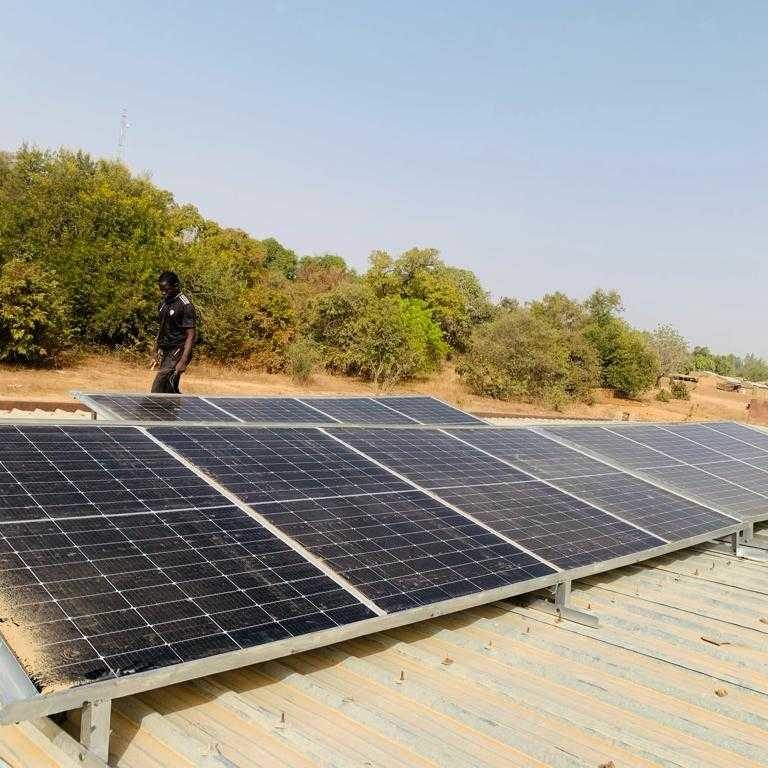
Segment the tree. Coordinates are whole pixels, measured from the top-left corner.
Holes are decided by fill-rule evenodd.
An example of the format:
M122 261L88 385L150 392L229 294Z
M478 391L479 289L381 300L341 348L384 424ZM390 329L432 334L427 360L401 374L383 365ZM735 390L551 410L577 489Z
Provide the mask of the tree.
M660 325L652 332L646 335L647 346L655 353L659 363L659 372L656 386L658 386L662 377L681 372L686 367L691 355L688 343L676 329L669 325Z
M544 400L557 407L567 400L586 397L599 381L599 367L596 353L580 333L572 333L557 326L532 308L510 307L490 323L475 329L470 350L458 367L459 374L475 393L506 400L517 398Z
M468 270L449 267L440 258L439 251L433 248L412 248L394 259L385 251L374 251L369 260L369 268L362 279L377 296L397 295L401 297L421 300L432 312L434 320L441 326L445 340L454 351L467 351L473 327L490 319L494 311L493 305L474 274Z
M295 252L287 248L272 237L261 241L261 245L265 251L265 266L269 269L277 271L285 277L290 280L294 279L298 263L298 258Z
M439 326L432 319L431 312L422 301L392 296L377 296L368 286L353 284L343 286L318 300L310 326L313 338L323 345L326 363L332 370L362 377L372 381L379 387L385 388L398 381L436 371L447 351Z
M69 312L54 274L38 265L19 258L11 258L0 267L0 357L2 361L34 364L55 363L58 355L65 347L69 339L68 318Z
M602 385L625 397L636 397L651 388L659 377L659 362L655 354L647 345L643 335L629 326L619 315L623 310L620 294L614 291L596 290L584 304L590 316L584 328L584 336L597 352L600 360Z

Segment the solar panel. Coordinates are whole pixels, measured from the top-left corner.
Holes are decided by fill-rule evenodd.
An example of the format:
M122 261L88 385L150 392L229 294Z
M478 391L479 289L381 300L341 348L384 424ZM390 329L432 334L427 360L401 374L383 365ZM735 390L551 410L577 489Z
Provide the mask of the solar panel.
M338 421L347 424L415 424L415 420L381 404L372 398L358 397L315 397L303 399L308 404L314 406Z
M768 435L753 428L731 422L717 422L715 423L708 423L707 427L756 447L768 452Z
M396 430L369 428L354 429L332 428L330 432L362 452L397 472L401 473L423 488L433 489L446 487L520 481L530 481L530 477L454 439L449 435L437 430L400 429Z
M666 425L665 429L678 435L715 450L722 455L720 459L729 458L748 461L752 458L768 458L768 452L754 445L730 436L703 424L682 424L680 425Z
M530 431L521 429L486 429L482 430L451 430L451 433L499 458L509 461L538 477L549 480L551 484L658 536L670 541L679 541L728 526L732 521L728 518L700 505L682 498L555 442L551 439Z
M297 423L335 423L335 419L320 411L294 398L281 397L259 398L217 397L210 400L232 415L245 422L274 422Z
M563 569L574 568L653 548L664 544L664 540L646 533L591 506L540 482L533 482L440 489L440 497L468 512L484 523Z
M446 425L461 424L486 424L482 420L431 397L400 397L393 396L389 397L376 397L376 401L403 414L422 424L442 424Z
M340 497L268 504L259 506L259 513L324 561L384 610L397 611L503 586L552 573L552 569L427 495L413 491L367 496Z
M0 515L3 522L40 519L122 514L180 508L216 506L227 502L206 482L181 466L162 449L137 430L91 426L23 426L1 425L0 430Z
M487 429L452 429L446 430L450 434L498 458L511 462L541 479L547 479L589 475L617 474L617 470L597 460L565 447L551 439L524 428L489 428Z
M557 437L571 441L586 449L610 458L629 469L646 469L659 466L667 466L682 465L682 463L671 457L637 442L630 440L603 427L579 426L566 427L546 426L546 432Z
M722 461L725 457L717 451L678 435L664 428L656 426L633 425L605 427L610 431L663 453L678 461L693 465Z
M496 429L438 431L334 428L330 431L352 446L423 487L549 562L569 568L612 558L612 551L624 554L648 549L665 541L680 541L718 531L733 524L733 520L570 450L532 432ZM506 460L512 460L524 473L464 443L471 443ZM547 487L534 473L550 462ZM552 467L564 472L564 478L551 478Z
M148 431L188 460L201 468L249 504L332 496L377 493L410 490L409 485L315 429L310 428L208 427L153 427Z
M235 420L231 416L197 396L179 395L94 394L81 395L80 400L89 405L100 415L109 419L144 421L196 421L227 422Z
M760 458L755 466L732 460L722 453L660 428L637 425L636 430L625 427L546 427L548 433L579 445L640 473L644 476L673 490L699 500L723 512L743 520L768 515L768 487L764 484L768 475L759 468ZM720 438L716 433L714 444L719 444ZM683 457L696 463L684 462Z
M33 681L42 692L165 666L341 625L374 616L368 608L237 507L221 507L216 510L192 510L0 525L0 601L4 617L3 634Z

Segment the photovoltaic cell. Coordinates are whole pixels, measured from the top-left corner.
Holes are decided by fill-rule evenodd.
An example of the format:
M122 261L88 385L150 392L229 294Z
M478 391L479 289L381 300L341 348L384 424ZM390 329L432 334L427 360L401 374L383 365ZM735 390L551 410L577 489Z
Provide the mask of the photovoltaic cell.
M730 422L717 422L706 424L709 428L756 447L768 452L768 435L753 428Z
M529 476L491 458L439 431L407 429L392 430L371 428L355 429L343 429L338 428L328 430L344 441L424 488L432 489L445 487L531 480Z
M499 458L512 462L523 469L551 482L555 486L605 510L666 540L681 540L725 527L732 523L730 519L696 503L689 501L577 452L536 433L520 429L490 429L486 430L451 430L451 433Z
M644 469L660 466L683 465L681 462L660 452L601 427L547 427L546 432L575 443L584 448L595 452L609 458L630 469Z
M4 638L16 652L31 679L44 691L152 669L333 627L374 616L369 609L237 507L221 507L215 510L181 511L0 525L0 605Z
M548 438L526 429L514 428L486 429L453 429L447 430L450 434L499 458L512 463L542 479L589 475L621 474L616 470L605 464L566 447Z
M259 513L328 564L378 605L388 611L396 611L508 585L552 573L552 569L418 490L403 493L275 503L259 506Z
M539 482L441 489L439 493L440 497L468 512L484 523L563 569L579 567L660 546L665 542L611 516L587 504Z
M217 397L211 401L232 415L246 422L322 423L336 423L334 419L307 405L294 398L253 398Z
M408 490L410 486L316 429L240 427L179 427L153 427L150 432L185 458L204 470L228 489L250 504L321 497L389 492Z
M383 405L371 398L356 397L340 398L330 397L326 398L309 398L304 400L342 423L349 424L415 424L414 420Z
M549 427L547 431L602 455L641 473L653 481L660 483L679 493L687 495L723 512L741 519L749 519L768 514L768 497L760 495L765 487L763 474L758 464L754 466L730 460L725 455L708 450L669 432L662 438L665 450L701 462L695 466L673 458L668 459L644 445L633 442L635 435L648 443L655 433L646 427L640 432L629 432L626 427L609 430L601 427ZM663 465L658 457L668 462Z
M748 461L752 458L768 458L768 452L760 448L725 434L704 424L682 424L680 425L666 425L665 429L687 439L695 441L722 454L721 459L731 458Z
M228 503L210 485L185 468L137 429L93 426L21 426L2 425L0 432L0 518L3 522L40 519L122 514L180 508L200 508Z
M396 397L380 397L374 398L379 402L423 424L442 424L446 425L463 424L485 424L482 420L433 398L429 397Z
M693 465L705 464L711 462L721 461L725 458L723 454L675 434L664 428L655 426L633 425L605 427L607 430L635 441L655 450L663 453L678 461Z
M88 394L88 398L96 408L107 409L109 417L125 420L148 421L189 421L228 422L234 419L199 397L183 395L175 396L170 395L156 396L150 395Z

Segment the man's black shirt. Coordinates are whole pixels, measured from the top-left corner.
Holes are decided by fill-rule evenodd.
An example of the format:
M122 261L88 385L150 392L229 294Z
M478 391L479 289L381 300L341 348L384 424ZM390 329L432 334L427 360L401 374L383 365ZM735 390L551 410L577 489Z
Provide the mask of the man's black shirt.
M171 298L160 302L159 309L159 316L160 326L158 336L158 348L164 351L169 351L183 346L186 336L186 329L196 328L196 312L193 304L182 292Z

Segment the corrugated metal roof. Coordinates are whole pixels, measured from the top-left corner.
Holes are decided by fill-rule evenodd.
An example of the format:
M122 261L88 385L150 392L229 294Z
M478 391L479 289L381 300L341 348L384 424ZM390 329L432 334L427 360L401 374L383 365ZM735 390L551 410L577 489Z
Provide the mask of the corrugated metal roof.
M257 666L114 701L110 763L117 768L166 768L180 766L327 768L379 767L486 768L547 766L570 768L677 766L687 768L768 766L768 564L751 562L702 548L594 577L574 587L573 606L600 616L599 629L556 619L530 607L499 603ZM13 766L66 765L17 725L0 730L0 755Z

